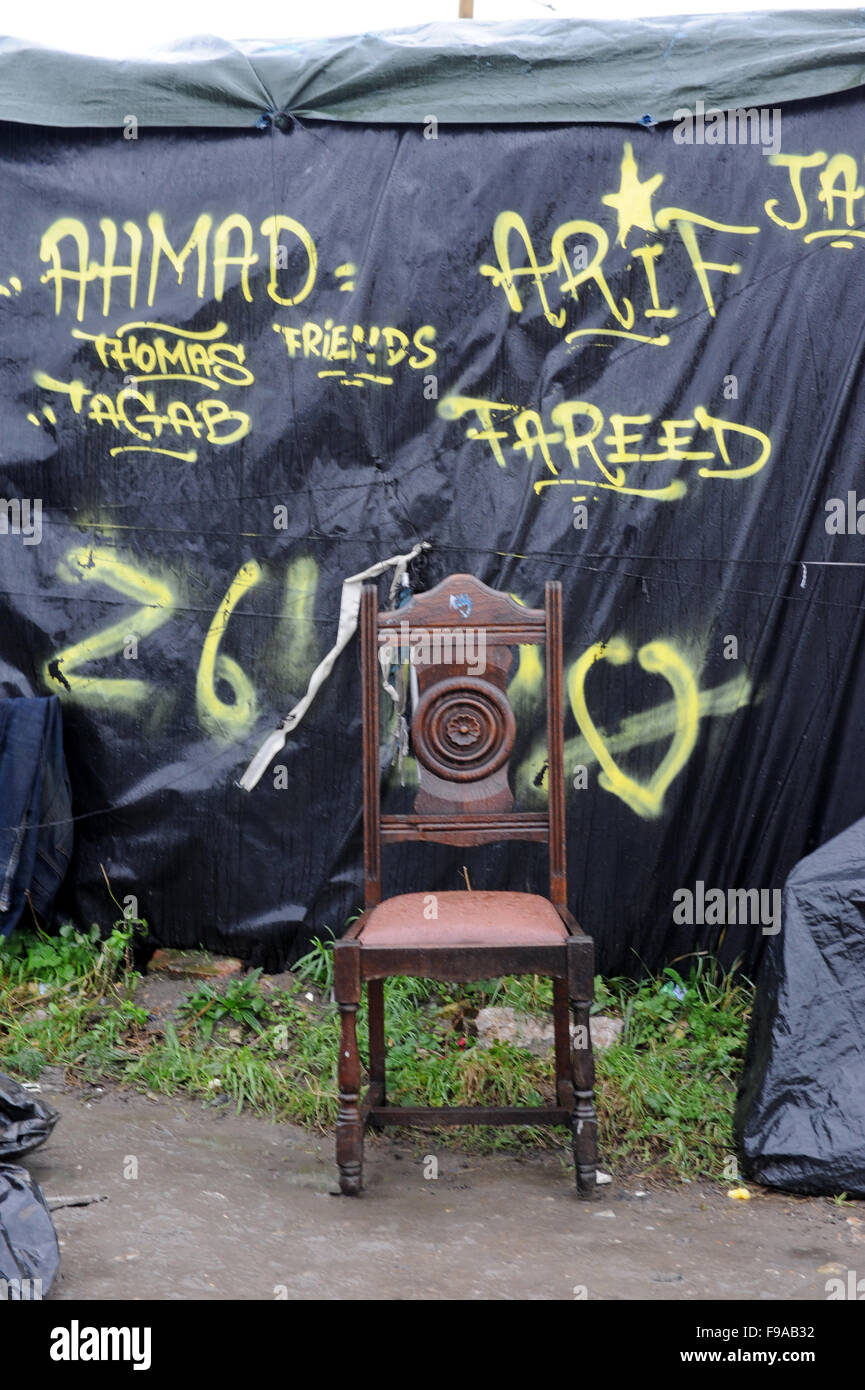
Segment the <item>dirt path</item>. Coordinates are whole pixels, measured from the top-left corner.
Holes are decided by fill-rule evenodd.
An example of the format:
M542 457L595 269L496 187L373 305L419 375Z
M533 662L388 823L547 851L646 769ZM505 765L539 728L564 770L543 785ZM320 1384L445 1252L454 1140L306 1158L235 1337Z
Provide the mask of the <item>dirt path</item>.
M296 1128L200 1107L194 1100L156 1101L129 1093L64 1093L49 1096L63 1116L47 1146L30 1157L29 1166L47 1195L104 1194L105 1202L54 1211L64 1257L54 1299L298 1299L327 1297L346 1299L568 1299L584 1285L588 1299L824 1299L828 1265L865 1268L865 1225L849 1224L862 1204L837 1209L829 1201L758 1194L750 1203L735 1203L718 1186L689 1184L636 1196L637 1183L606 1186L594 1204L579 1203L557 1157L479 1158L438 1151L438 1180L425 1179L422 1152L377 1135L368 1144L365 1194L359 1201L335 1197L331 1143Z

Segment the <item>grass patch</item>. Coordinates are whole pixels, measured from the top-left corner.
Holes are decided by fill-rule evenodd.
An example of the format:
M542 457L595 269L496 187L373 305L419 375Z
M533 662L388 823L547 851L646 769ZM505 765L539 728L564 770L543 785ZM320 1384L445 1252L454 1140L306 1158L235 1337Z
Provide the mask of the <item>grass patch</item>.
M154 1094L185 1092L203 1100L324 1130L335 1122L339 1016L329 997L333 979L333 942L317 942L295 969L289 988L279 988L259 971L222 983L191 986L175 1020L156 1033L135 997L139 978L132 969L130 944L143 923L120 920L103 940L95 927L86 933L68 925L54 938L39 932L18 932L0 946L0 1067L23 1079L36 1079L44 1065L63 1066L74 1081L105 1084L108 1080ZM685 974L668 968L657 980L596 980L596 1010L624 1020L620 1041L597 1056L597 1086L603 1161L615 1170L667 1177L719 1179L732 1152L732 1112L754 990L747 980L722 971L706 957L693 957ZM410 979L385 983L389 1099L395 1104L460 1105L549 1104L555 1100L551 1057L538 1057L505 1041L481 1048L471 1034L471 1019L482 1006L506 1005L528 1014L550 1014L551 982L535 976L457 985ZM565 1130L527 1129L441 1129L435 1142L479 1152L537 1147L569 1152ZM367 1018L364 1004L357 1019L362 1054L367 1053Z
M134 1003L133 994L137 979L132 970L132 939L137 930L146 930L145 924L137 921L118 921L104 941L95 926L85 933L67 924L56 938L41 932L18 931L0 944L0 1065L26 1080L36 1079L44 1065L60 1065L73 1069L78 1079L91 1082L117 1074L129 1049L139 1041L148 1015Z
M598 1103L606 1160L647 1171L654 1169L684 1177L724 1177L724 1166L734 1154L732 1122L738 1076L742 1066L753 997L753 985L743 977L721 971L713 961L700 956L685 977L669 967L659 979L636 983L623 980L596 981L597 1008L625 1019L621 1042L600 1054L598 1065Z

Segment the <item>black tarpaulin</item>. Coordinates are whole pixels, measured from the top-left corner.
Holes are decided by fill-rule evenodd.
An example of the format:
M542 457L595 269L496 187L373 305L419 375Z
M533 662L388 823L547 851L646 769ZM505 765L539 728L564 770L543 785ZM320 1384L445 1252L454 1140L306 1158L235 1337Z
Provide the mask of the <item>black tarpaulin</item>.
M865 1196L865 1033L865 820L861 820L801 861L789 876L783 893L783 930L771 941L760 975L741 1093L738 1099L736 1126L747 1174L765 1185L811 1194Z
M275 967L297 956L315 932L340 931L360 896L360 702L356 643L351 644L274 766L250 795L235 782L335 640L342 579L426 539L433 545L416 585L462 570L537 606L547 578L563 582L570 905L596 940L602 970L634 973L701 949L753 966L772 927L759 912L743 916L730 891L775 892L801 857L863 814L862 561L857 489L862 487L863 98L860 87L799 101L712 142L672 125L530 124L515 102L510 125L410 124L333 120L259 129L2 127L0 226L0 489L9 523L0 540L4 613L0 631L0 689L6 696L54 693L62 700L77 842L62 911L102 923L115 910L103 880L163 945L205 945ZM509 687L521 723L511 771L519 806L536 810L545 802L541 670L523 650ZM387 889L455 887L466 852L396 847L384 857ZM473 884L519 890L541 888L545 866L531 848L487 847L470 860ZM415 776L411 758L387 794L407 801ZM787 75L817 72L800 50Z
M40 1099L11 1077L0 1073L0 1160L22 1157L39 1147L48 1139L59 1117L59 1113L48 1103Z
M24 1167L0 1162L0 1301L40 1301L51 1287L59 1269L59 1248L57 1235L43 1194L39 1186Z

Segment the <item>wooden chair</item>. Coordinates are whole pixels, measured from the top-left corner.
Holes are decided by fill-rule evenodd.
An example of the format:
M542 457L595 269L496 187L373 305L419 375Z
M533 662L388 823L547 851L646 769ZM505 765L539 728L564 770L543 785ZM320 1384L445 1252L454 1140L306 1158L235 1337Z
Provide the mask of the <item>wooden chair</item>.
M397 610L378 613L376 586L364 586L361 608L365 911L335 946L335 998L341 1015L336 1150L341 1192L358 1196L362 1185L363 1142L366 1125L457 1124L567 1125L571 1127L578 1194L590 1198L596 1180L597 1136L589 1013L593 995L594 947L567 908L563 753L561 587L548 581L543 610L528 609L469 575L456 574ZM406 1108L386 1105L383 980L404 975L460 982L526 973L552 976L557 1105L549 1107ZM410 840L468 846L503 840L547 842L549 848L550 896L505 891L455 891L382 897L381 845ZM419 697L412 719L412 750L419 764L420 784L412 814L380 814L379 649L383 643L406 656L405 638L417 649ZM545 644L549 811L515 811L508 782L508 762L515 736L515 719L507 697L507 678L516 644ZM368 990L369 1088L361 1104L356 1017L364 981ZM482 663L464 657L484 651L484 674L468 674ZM569 1006L576 1026L573 1049L568 1020Z

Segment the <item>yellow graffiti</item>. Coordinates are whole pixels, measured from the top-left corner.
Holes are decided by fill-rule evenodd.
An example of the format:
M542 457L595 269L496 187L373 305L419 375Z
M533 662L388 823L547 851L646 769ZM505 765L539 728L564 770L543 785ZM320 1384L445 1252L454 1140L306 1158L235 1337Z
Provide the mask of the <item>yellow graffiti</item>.
M192 331L153 321L136 321L121 325L112 336L106 333L93 334L74 328L71 336L92 343L102 366L134 375L136 383L147 381L161 382L179 380L209 387L216 382L232 386L250 386L254 380L253 374L245 365L245 349L243 345L217 341L225 335L228 325L223 321L210 330ZM133 329L157 334L152 342L140 339Z
M206 732L227 742L244 737L255 721L257 714L257 701L254 686L234 659L220 652L219 648L234 609L242 597L262 579L262 570L256 561L249 561L240 568L215 614L204 642L196 678L196 703L199 720ZM225 703L217 693L215 683L219 680L226 682L233 692L233 703Z
M217 397L201 400L192 405L182 400L172 400L159 409L153 390L140 391L127 385L114 395L92 391L79 379L64 383L37 369L33 374L34 383L38 388L68 397L74 413L83 416L87 423L132 436L149 446L167 430L179 437L189 433L194 439L222 447L232 444L247 435L252 426L248 413L231 409L225 401Z
M162 215L152 211L147 220L149 241L136 221L125 221L121 229L128 243L125 261L117 262L119 234L116 222L106 217L98 222L102 238L102 261L91 258L91 238L86 224L77 218L61 217L51 224L41 238L40 259L50 267L42 274L41 283L54 286L54 314L60 315L67 292L72 293L76 320L83 321L91 288L95 286L101 315L106 318L116 305L121 282L125 282L124 304L134 310L145 295L148 307L153 305L162 278L167 278L169 285L182 286L187 262L194 254L197 258L196 296L199 300L224 297L230 273L234 273L245 301L254 299L250 271L262 258L254 248L255 236L251 222L241 213L228 214L215 228L210 214L200 213L184 245L177 251L167 236ZM317 255L314 241L304 226L288 216L270 216L261 223L260 233L266 240L266 257L270 271L265 291L273 302L286 307L301 302L312 290L317 274ZM299 279L291 295L279 294L279 274L288 275L287 263L293 258L300 262ZM283 233L293 239L289 247L283 243Z
M309 296L315 282L318 263L316 247L312 238L306 228L296 220L283 215L268 217L261 225L261 233L269 238L269 254L270 276L267 288L270 299L283 306L291 306L301 302ZM301 245L307 263L306 277L292 296L284 297L278 293L277 268L280 264L280 234L285 230Z
M617 796L643 818L655 818L661 813L665 792L687 762L696 742L699 720L699 697L696 682L687 664L672 645L661 641L650 642L639 649L636 660L647 673L662 675L672 687L675 699L676 721L672 742L661 763L647 782L643 783L625 773L609 751L588 710L584 688L587 673L597 661L606 660L617 667L628 663L633 657L631 646L622 638L615 638L607 643L596 643L585 652L574 665L568 680L568 690L574 715L581 730L602 769L598 785Z
M724 469L716 469L701 467L698 471L701 477L722 477L728 479L740 479L752 476L763 468L769 457L771 450L771 444L767 434L746 425L738 425L733 428L740 434L758 441L760 448L759 452L751 462L745 465L734 467L727 448L725 431L729 426L729 422L722 421L710 416L704 408L697 406L694 412L697 422L703 430L713 430L719 453L725 465Z
M619 758L634 750L649 746L666 738L673 738L680 728L681 712L679 698L674 698L624 718L616 731L598 730L593 745L583 733L566 740L564 754L567 768L590 767L599 762L598 751L602 745L609 759ZM746 672L718 686L697 692L697 719L728 717L749 704L752 694L752 684ZM542 775L547 756L545 739L539 738L516 772L515 785L521 803L526 807L542 804L545 798ZM568 674L569 695L575 676L575 665ZM647 819L644 809L632 806L636 813ZM540 696L540 681L535 692L535 703ZM607 789L619 795L616 785ZM571 705L576 718L577 714L571 697ZM657 813L663 809L663 797Z
M227 272L230 267L237 267L240 271L240 288L245 300L251 304L253 297L249 282L249 271L259 260L258 254L253 251L253 231L248 219L241 214L232 214L222 222L214 235L213 261L214 277L214 294L216 299L221 301L225 292ZM233 233L240 233L242 248L241 254L231 254L230 249Z
M514 414L520 410L519 406L472 397L459 395L450 395L440 401L436 413L445 420L458 420L470 412L476 414L480 423L480 429L470 425L466 429L466 439L473 441L483 440L488 443L496 463L504 470L507 466L507 461L498 441L509 439L509 431L495 429L493 419L494 414Z
M768 199L764 205L765 213L776 225L788 230L801 231L809 221L811 210L803 180L805 172L820 169L816 202L822 205L823 220L834 221L836 217L836 202L840 204L843 214L843 224L805 233L802 239L805 244L828 239L832 248L852 250L855 244L852 238L865 241L865 232L856 227L857 211L855 206L865 195L865 186L859 183L858 161L850 154L839 153L829 157L825 151L819 150L808 155L794 154L776 154L769 157L769 165L786 170L795 206L792 216L782 216L778 210L781 205L779 199ZM858 213L861 221L861 207Z
M658 214L658 227L663 231L675 225L690 259L709 313L715 319L715 301L706 271L712 270L724 275L738 275L741 271L741 261L705 261L701 256L694 227L709 227L714 232L727 232L735 236L751 236L760 231L758 227L737 227L729 222L714 222L711 217L701 217L696 213L689 213L682 207L662 207Z
M393 377L361 372L357 372L349 377L346 371L339 369L318 371L317 375L321 379L337 378L341 386L361 388L367 383L379 385L393 385Z
M328 317L323 323L308 320L298 325L272 324L274 331L282 336L290 359L318 360L332 363L361 361L380 369L379 373L356 372L349 376L346 368L323 369L318 372L319 377L344 377L342 384L362 384L367 381L388 385L393 384L393 378L382 374L405 361L411 369L419 371L434 365L437 356L433 343L437 332L432 325L425 324L415 329L411 335L392 325L370 325L339 323ZM412 346L416 351L409 355Z
M784 154L773 154L768 157L771 166L786 168L790 181L790 185L796 202L797 212L794 220L783 219L776 211L779 205L779 199L768 199L764 205L765 211L772 221L781 227L790 230L802 229L808 219L808 208L802 186L802 174L805 169L815 168L824 163L827 157L825 152L819 151L807 156Z
M314 608L319 576L318 564L312 557L302 556L292 561L286 572L283 607L276 635L276 664L280 679L288 689L303 689L318 661L318 644L314 618Z
M659 242L648 246L636 247L631 253L633 257L639 259L643 265L652 306L643 309L644 318L673 318L679 314L679 308L675 306L662 307L659 297L655 262L663 255L664 246ZM647 339L666 346L669 342L669 335L662 335L657 339Z
M109 451L111 458L129 452L146 452L171 457L186 462L195 462L197 457L196 451L192 450L186 451L178 451L148 446L133 445L112 447Z
M570 478L543 479L534 483L534 491L538 495L548 486L582 487L597 488L625 495L632 495L650 498L655 501L676 501L687 494L687 484L681 479L674 479L666 487L652 488L641 488L615 483L601 483L584 479ZM571 501L585 501L585 495L572 497Z
M717 316L714 298L706 272L710 270L732 276L740 275L741 262L724 263L707 261L702 258L694 229L695 225L730 234L741 235L752 235L760 232L758 225L738 225L721 223L680 208L671 207L660 210L657 215L657 225L660 230L666 230L672 225L676 226L690 259L707 307L711 317Z
M633 652L625 638L617 637L606 643L595 643L574 662L566 676L566 687L580 735L567 741L564 748L565 766L587 768L594 763L600 764L599 785L619 798L643 819L656 819L662 814L666 792L692 756L701 718L731 715L748 704L753 690L747 672L713 689L703 691L685 658L670 641L655 640L646 644L637 653L638 664L648 673L662 676L672 688L674 698L625 718L613 735L597 727L588 709L585 692L587 674L600 659L618 667L632 661ZM543 690L542 650L536 645L519 645L517 669L508 684L508 700L518 715L529 719L541 702ZM516 793L524 809L544 803L546 793L543 784L547 760L546 736L541 735L515 772ZM624 772L616 759L633 749L648 746L670 736L670 747L653 775L644 783ZM418 785L414 759L405 760L402 784ZM509 597L522 606L524 601L513 591Z
M626 140L620 168L621 177L619 193L604 195L601 202L616 209L618 214L618 244L625 248L629 231L635 226L646 231L656 231L651 205L652 196L665 178L660 173L645 181L640 180L631 142Z
M82 415L88 423L133 436L142 443L111 447L111 457L130 452L150 452L194 463L197 457L196 449L174 449L152 443L166 431L223 447L247 435L252 424L248 413L232 410L219 398L202 399L192 405L183 400L169 400L161 410L153 390L139 390L144 383L160 384L179 381L219 392L223 386L246 387L254 382L253 373L244 365L246 353L243 344L220 341L228 329L225 321L208 330L181 329L157 321L141 320L123 324L111 334L72 329L72 336L91 344L101 367L123 371L126 385L114 395L90 390L81 379L62 382L37 369L32 376L39 389L67 396L75 415ZM57 421L49 406L42 411L47 420ZM32 411L27 418L39 428L42 423Z
M498 213L491 231L495 261L479 265L478 272L504 293L510 311L518 315L525 307L525 291L535 291L546 322L559 329L566 326L567 310L553 295L580 304L581 296L595 291L618 326L571 327L564 338L572 347L624 338L649 346L668 346L670 335L655 335L635 329L637 310L631 298L615 299L607 279L610 239L601 223L583 217L560 223L550 238L549 260L538 250L534 236L521 215L512 209ZM658 173L642 179L630 140L623 143L618 190L601 195L600 202L617 213L616 247L629 255L628 271L639 262L642 287L650 303L639 311L645 319L677 316L682 306L661 303L660 276L675 256L676 240L628 248L629 235L635 228L647 235L674 232L686 254L705 308L713 318L718 313L717 296L711 276L739 276L743 268L740 260L713 261L703 258L697 234L702 229L738 238L758 235L762 229L757 222L731 224L676 205L653 209L653 200L666 176ZM813 213L832 225L803 233L805 244L828 240L833 248L849 250L865 240L862 219L865 184L856 156L843 152L830 155L821 150L809 154L769 153L767 168L786 172L793 206L785 209L781 197L766 198L762 208L771 223L785 230L803 231ZM813 183L806 188L805 178L810 174Z
M517 714L530 710L535 703L543 681L543 667L539 647L535 645L519 645L518 650L518 668L508 685L508 698L514 710ZM512 591L509 596L520 606L525 607L523 599Z
M618 324L617 329L598 324L569 330L564 341L576 348L584 339L614 337L654 346L668 346L670 335L634 331L636 312L633 302L626 296L617 304L604 271L610 244L606 230L598 223L584 218L563 222L551 235L549 262L540 257L526 223L518 212L507 210L498 213L493 228L494 264L482 263L478 272L504 293L510 311L520 314L525 306L518 286L524 279L537 295L546 321L560 330L566 324L567 310L552 305L546 282L552 277L560 277L556 287L559 295L580 304L580 288L593 286ZM760 225L723 223L674 205L653 212L652 200L665 177L660 173L641 180L631 141L623 144L618 191L602 195L601 202L617 212L617 244L624 252L629 234L634 227L648 234L675 230L686 252L706 309L713 318L717 311L709 273L735 276L741 273L741 262L711 262L702 257L695 229L699 227L737 237L760 233ZM640 266L650 304L641 311L645 319L677 316L679 305L661 305L657 267L671 249L660 242L636 248L628 253ZM846 184L840 191L832 183L826 195L851 199L856 193ZM515 237L517 246L516 263L511 248ZM593 245L585 247L587 237Z
M856 225L856 216L853 204L865 195L865 187L857 183L858 169L856 160L848 154L837 154L829 162L819 177L820 191L817 199L825 205L826 217L831 221L835 215L835 199L839 198L845 208L845 226L850 229Z
M642 646L636 656L643 670L666 678L674 697L624 718L614 732L598 727L588 709L585 688L587 676L598 661L605 659L619 667L633 659L632 648L619 636L608 643L595 643L566 672L566 689L580 734L565 740L564 755L566 768L600 767L599 785L624 802L641 819L656 819L663 813L667 792L693 754L701 719L730 716L751 702L753 686L747 672L711 689L699 689L697 674L672 642L657 639ZM508 685L508 699L517 714L529 720L543 702L543 655L536 645L518 647L518 667ZM523 809L542 806L546 800L547 743L545 735L539 734L513 775L516 794ZM631 752L670 738L668 751L652 776L643 782L625 772L617 760ZM410 785L418 785L413 759L405 760L404 779Z
M573 330L566 335L565 342L570 343L583 336L599 336L619 338L625 338L655 346L661 347L669 345L670 339L669 334L662 334L657 336L636 334L621 330L594 328Z
M836 230L824 230L810 233L803 237L803 241L808 244L818 240L829 239L832 248L854 250L854 242L846 238L853 237L865 240L865 232L853 229L840 238Z
M508 695L511 704L518 715L530 709L535 702L543 681L543 668L538 647L533 645L524 645L519 647L518 668L508 687Z
M197 218L191 233L182 249L177 253L166 235L164 220L160 213L152 212L148 220L152 241L151 264L148 293L148 305L154 302L159 274L161 256L166 256L174 268L178 285L182 285L187 257L195 250L198 260L197 297L204 297L207 271L207 245L213 219L204 213ZM139 255L142 241L140 230L133 224L125 224L133 237L138 232ZM137 286L137 265L135 280L131 282L130 307L134 307L135 290ZM110 281L106 280L105 290L110 302ZM107 303L103 308L103 314L107 316L110 307Z
M72 548L58 567L58 573L72 582L100 583L142 605L136 612L64 649L42 666L42 679L47 688L65 698L89 703L104 702L127 714L137 710L150 695L152 688L149 682L139 679L87 676L77 673L81 665L120 653L132 637L139 641L153 633L171 617L174 610L174 596L166 584L121 561L114 550L101 547Z
M558 288L578 302L578 289L584 283L593 282L603 297L609 310L625 329L630 329L634 321L634 306L626 298L621 309L617 305L601 268L609 246L608 233L598 224L581 218L561 224L551 238L551 261L541 266L524 219L517 212L505 211L497 216L493 230L493 241L498 265L481 264L478 273L490 279L492 284L504 291L510 310L520 313L524 305L514 282L527 276L534 285L548 323L561 328L566 320L566 310L553 311L549 303L545 286L546 278L559 272L564 277ZM575 236L590 236L596 244L594 254L586 266L575 273L568 255L567 241ZM518 237L528 260L527 267L516 267L510 257L510 242L513 233Z
M765 467L771 454L771 441L765 433L753 427L711 415L702 405L694 408L693 417L655 421L655 448L644 437L653 417L612 412L607 420L597 405L586 401L562 401L551 409L548 426L540 412L511 404L452 394L439 403L438 414L449 421L475 416L478 425L466 424L465 439L486 443L499 468L509 466L504 447L509 447L514 457L536 465L543 476L532 484L538 496L549 486L581 487L650 498L656 501L674 501L687 493L686 480L678 477L658 485L644 485L632 476L635 466L700 463L699 476L735 480L754 476ZM730 446L733 439L739 440L734 460Z

